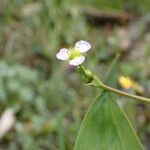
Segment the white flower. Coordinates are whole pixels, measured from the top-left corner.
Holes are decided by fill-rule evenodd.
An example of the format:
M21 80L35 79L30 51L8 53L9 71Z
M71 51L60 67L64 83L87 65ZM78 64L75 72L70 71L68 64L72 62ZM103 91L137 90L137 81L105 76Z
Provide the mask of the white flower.
M57 59L64 60L69 60L69 64L75 66L77 66L83 63L85 59L85 55L84 53L88 51L91 47L91 44L89 42L81 40L82 41L78 41L77 44L76 42L74 48L67 49L65 48L60 49L60 50L56 55Z
M0 141L6 133L14 126L15 122L14 110L10 108L9 108L5 110L0 119Z

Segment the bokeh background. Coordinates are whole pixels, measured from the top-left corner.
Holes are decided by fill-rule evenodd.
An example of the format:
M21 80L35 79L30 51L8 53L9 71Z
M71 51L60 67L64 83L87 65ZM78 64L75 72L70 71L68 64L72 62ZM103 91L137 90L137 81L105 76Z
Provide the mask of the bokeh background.
M144 88L144 92L138 92L131 89L126 91L150 98L150 4L149 0L80 0L0 0L0 114L2 115L4 111L10 108L14 111L14 115L16 120L10 131L3 135L0 141L0 150L72 150L82 120L93 98L98 91L84 84L78 75L75 68L70 66L65 62L58 61L55 56L61 47L66 47L73 46L75 42L82 39L89 41L92 45L92 49L88 53L84 65L93 71L103 80L111 62L117 53L122 54L119 63L118 61L117 78L122 75L131 77ZM121 99L120 103L135 128L140 139L144 145L146 150L150 150L150 105L131 101L126 98L118 97ZM116 88L124 90L119 84L116 79Z

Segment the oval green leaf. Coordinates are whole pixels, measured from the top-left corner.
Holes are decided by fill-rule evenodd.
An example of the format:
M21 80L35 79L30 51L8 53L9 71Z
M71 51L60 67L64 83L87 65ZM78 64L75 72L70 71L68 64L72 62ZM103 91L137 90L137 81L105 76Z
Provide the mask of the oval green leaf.
M127 117L116 102L116 101L111 93L106 92L102 92L100 96L94 101L86 115L80 128L80 130L76 141L74 150L143 150L142 146L132 126Z

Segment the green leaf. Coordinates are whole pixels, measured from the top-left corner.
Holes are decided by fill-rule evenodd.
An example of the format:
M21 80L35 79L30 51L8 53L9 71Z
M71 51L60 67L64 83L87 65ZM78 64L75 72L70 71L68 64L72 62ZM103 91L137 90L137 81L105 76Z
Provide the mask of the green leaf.
M120 108L112 94L107 92L103 91L99 97L94 101L86 115L80 128L80 129L76 142L74 150L129 150L127 149L134 150L143 150L142 146L136 135L136 134L131 124L124 113Z
M121 55L119 53L117 54L116 55L114 59L111 63L107 72L106 73L104 80L105 84L109 84L110 85L115 86L117 82L116 81L116 76L118 63Z

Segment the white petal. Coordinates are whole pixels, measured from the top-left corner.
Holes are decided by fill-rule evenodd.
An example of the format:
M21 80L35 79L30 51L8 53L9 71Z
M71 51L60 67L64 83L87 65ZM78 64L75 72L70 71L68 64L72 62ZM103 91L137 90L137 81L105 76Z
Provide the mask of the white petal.
M77 66L83 63L85 59L85 56L80 56L76 58L69 61L69 64L75 66Z
M89 42L82 40L80 41L79 41L75 44L75 48L80 50L82 52L86 52L91 48L91 44Z
M60 49L60 50L56 55L57 59L63 60L67 60L69 57L68 53L68 49L64 48Z
M0 119L0 139L14 126L15 122L14 110L10 108L6 109L4 113L2 115Z

